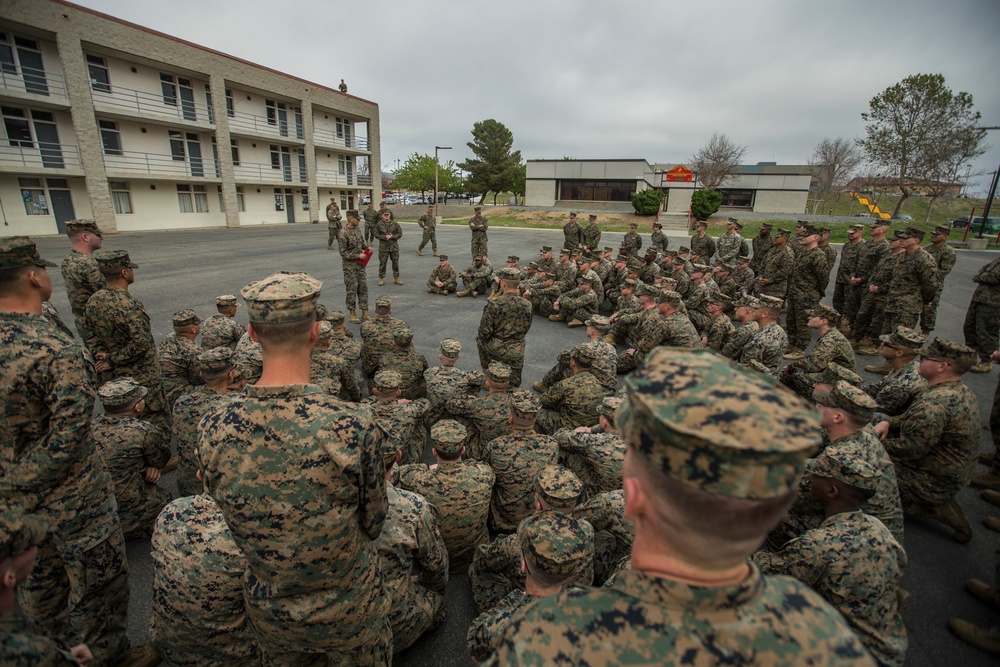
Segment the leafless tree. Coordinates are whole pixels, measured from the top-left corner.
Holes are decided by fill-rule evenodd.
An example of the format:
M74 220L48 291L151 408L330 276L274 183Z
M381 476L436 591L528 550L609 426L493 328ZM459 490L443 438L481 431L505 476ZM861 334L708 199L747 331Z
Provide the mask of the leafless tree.
M821 200L825 199L835 190L846 184L863 159L863 154L853 140L839 137L835 139L824 138L816 147L809 163L815 180L813 214L816 214Z
M712 136L708 143L696 152L689 160L692 169L696 174L698 179L706 189L717 190L727 182L737 176L734 172L744 158L747 147L737 145L724 134L716 132Z
M992 147L982 141L986 131L973 127L965 127L954 130L925 153L923 163L918 166L925 194L930 197L924 221L929 221L933 206L937 199L948 194L956 184L965 182L973 176L981 176L985 170L963 172L973 159L987 152Z

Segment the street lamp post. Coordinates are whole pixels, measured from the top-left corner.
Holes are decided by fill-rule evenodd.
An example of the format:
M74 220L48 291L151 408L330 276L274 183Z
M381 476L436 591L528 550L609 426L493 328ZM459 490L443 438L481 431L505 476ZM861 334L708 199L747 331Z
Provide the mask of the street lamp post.
M438 150L451 150L451 147L445 147L435 146L435 181L434 196L435 218L438 218L438 191L439 177L438 173L439 167L439 163Z

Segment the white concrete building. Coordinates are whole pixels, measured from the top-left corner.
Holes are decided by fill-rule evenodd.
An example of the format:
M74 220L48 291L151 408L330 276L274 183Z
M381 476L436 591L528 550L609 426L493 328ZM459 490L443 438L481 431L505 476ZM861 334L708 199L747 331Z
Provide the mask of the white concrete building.
M361 176L367 164L380 165L378 104L59 0L0 1L0 106L4 129L0 142L0 210L4 235L61 234L68 218L95 218L106 231L211 227L325 221L324 209L332 196L344 208L356 207L361 197L381 190L381 169Z

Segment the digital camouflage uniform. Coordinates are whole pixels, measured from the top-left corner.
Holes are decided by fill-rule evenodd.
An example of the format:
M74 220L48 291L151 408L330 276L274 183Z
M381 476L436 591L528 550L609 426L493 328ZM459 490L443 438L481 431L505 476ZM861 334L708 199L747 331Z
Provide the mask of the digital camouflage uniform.
M174 404L172 422L173 434L175 438L178 459L177 476L177 484L180 497L197 495L203 493L203 482L197 479L196 473L200 466L197 451L198 426L202 417L210 410L219 405L228 401L233 396L228 392L217 392L203 386L179 397Z
M468 224L472 231L471 248L472 256L482 255L487 257L488 253L488 238L487 234L488 226L488 219L482 216L480 212L476 211L475 215L471 218Z
M812 588L841 612L857 635L880 665L902 667L907 646L907 637L897 600L897 588L907 561L903 548L879 520L860 510L839 513L824 519L822 524L786 544L777 553L757 552L752 558L764 574L791 576Z
M749 267L754 273L759 275L763 267L763 262L769 251L773 248L774 242L773 236L769 233L766 235L759 234L751 240L752 254L751 260Z
M590 251L595 251L599 248L602 234L598 224L589 224L582 228L581 236L582 238L582 245Z
M656 280L661 274L660 268L652 261L645 261L639 270L638 279L639 280L647 284L654 284Z
M787 244L779 248L773 246L761 261L761 267L758 273L758 279L763 278L769 281L767 285L758 285L760 294L784 299L787 295L790 277L795 266L795 255L791 247Z
M494 532L508 533L513 532L520 521L534 511L535 477L544 467L558 463L558 443L553 437L528 430L516 430L511 433L497 438L487 443L482 459L495 473L490 512L490 527Z
M541 315L546 317L554 313L553 304L560 296L561 292L558 283L554 283L548 287L542 284L527 287L530 291L530 296L525 297L537 312Z
M562 247L567 249L573 251L581 247L582 243L582 229L575 219L570 220L567 224L563 226L564 242Z
M626 252L631 256L637 256L642 247L642 238L634 229L624 235L623 239L620 245L620 252Z
M445 407L448 400L453 397L460 396L478 395L484 379L482 373L478 371L470 372L463 371L455 366L442 366L429 367L424 373L427 397L431 405L429 420L434 423L441 418L445 411Z
M734 360L738 360L745 346L759 330L759 326L757 322L751 320L735 328L730 335L721 352L725 356Z
M660 253L666 252L669 246L669 241L667 236L659 229L654 229L651 234L650 239L650 248Z
M936 316L944 286L945 280L955 266L957 259L956 250L946 243L940 246L930 245L925 248L926 252L934 259L936 266L937 289L934 298L930 304L923 307L920 322L922 332L928 334L936 328Z
M655 347L659 345L663 337L663 319L659 313L658 308L654 307L644 311L633 326L630 336L632 341L633 354L629 354L627 350L620 353L617 362L617 370L619 374L629 373L642 365L645 354Z
M617 316L612 323L608 333L614 335L617 339L624 340L630 337L632 327L640 318L644 310L642 304L634 294L627 296L619 296L616 303L615 312Z
M151 555L153 562L153 590L150 620L150 637L167 662L178 667L240 667L259 664L260 657L257 639L247 616L243 582L247 561L238 547L215 501L208 494L201 493L171 501L157 519L151 542Z
M218 313L206 319L201 326L201 349L211 349L217 347L227 347L234 350L237 344L246 331L244 326L231 317Z
M331 249L335 240L339 242L339 238L342 228L342 215L338 206L333 201L326 206L325 213L328 223L328 238L327 249Z
M436 217L430 213L426 213L418 219L418 223L422 230L422 239L417 251L422 251L425 246L430 242L432 246L433 253L437 255L436 222Z
M373 208L366 208L362 213L364 224L363 238L364 242L363 245L370 244L374 241L374 232L376 222L380 219L379 212ZM390 212L390 217L392 217L391 210Z
M376 315L376 317L363 323L360 331L362 340L361 353L360 357L362 368L370 380L379 368L378 362L381 357L392 348L393 332L398 328L408 326L404 321L388 316Z
M477 266L474 260L462 273L461 277L464 287L479 294L487 293L490 289L490 278L492 271L491 266L484 262ZM470 274L467 278L465 274Z
M171 332L163 339L156 354L160 362L163 389L168 408L172 407L177 398L183 394L204 383L200 376L197 358L202 350L194 341Z
M828 272L823 251L817 247L800 254L796 262L788 284L786 326L790 347L804 351L810 342L811 331L807 325L809 313L817 306L824 295L828 281Z
M927 387L927 381L917 371L918 361L915 359L898 369L891 370L881 381L864 385L864 390L875 399L879 406L879 412L889 416L901 415L909 406Z
M597 379L599 384L607 391L613 391L617 384L617 353L614 346L601 339L596 339L579 345L570 350L565 350L558 355L556 364L543 377L542 383L550 388L573 374L568 365L573 351L584 346L589 347L589 354L592 358L590 373Z
M374 397L367 397L362 403L371 409L375 424L384 432L386 439L402 453L401 463L406 464L419 462L423 456L426 439L424 420L430 409L430 402L424 398L409 402L386 401L378 400Z
M443 605L449 570L448 554L431 507L421 495L386 485L389 504L388 514L381 533L375 542L380 559L385 591L392 601L388 619L392 629L394 653L398 653L411 645L438 621L443 620Z
M233 352L231 360L234 366L246 381L247 384L253 384L261 377L263 363L261 345L250 338L249 333L244 333Z
M106 283L98 264L93 255L76 250L72 250L70 254L62 261L61 271L77 330L82 340L87 341L90 336L86 326L85 314L87 301L96 291L106 288Z
M448 294L457 290L457 275L454 267L450 264L444 266L438 265L431 273L428 280L427 285L429 292L440 294ZM445 284L441 287L435 285L435 281L439 281Z
M827 274L828 282L834 266L837 262L837 254L836 249L827 242L825 245L821 242L818 247L822 250L826 258Z
M50 532L38 546L36 565L27 581L18 587L19 606L26 616L66 647L85 642L97 660L114 665L128 650L126 630L129 589L124 541L115 505L113 484L89 432L95 397L88 373L93 367L84 347L57 329L41 315L0 311L0 404L3 410L3 437L0 441L0 497L47 521Z
M426 397L426 387L424 379L424 372L429 366L425 357L414 350L412 346L402 349L394 346L379 357L378 368L383 369L391 369L400 375L401 379L399 388L401 392L401 397L410 400Z
M123 377L131 377L148 389L144 418L166 431L170 431L170 408L163 388L160 364L151 330L149 317L142 304L126 290L117 288L105 288L95 293L88 301L86 309L86 326L91 336L86 345L94 355L103 353L111 367L110 371L101 373L101 383Z
M788 346L788 338L784 330L776 323L771 323L757 331L742 349L738 359L739 363L748 367L751 361L758 361L769 369L771 373L776 375L781 367L783 358Z
M913 253L905 252L898 257L889 288L885 310L886 314L881 331L872 333L891 333L899 326L915 329L924 305L932 302L937 292L936 264L931 256L921 248Z
M743 243L743 238L739 233L734 231L731 233L728 231L719 236L716 243L716 263L734 262L740 254Z
M501 392L492 392L485 395L455 396L446 401L445 414L461 423L468 429L468 437L466 445L468 458L481 460L488 443L501 436L510 434L512 430L509 421L512 395L506 391Z
M716 240L706 233L703 237L696 234L690 238L691 261L694 261L694 256L697 255L699 259L697 261L704 264L709 264L716 251Z
M356 374L356 359L352 362L335 354L329 349L321 349L317 346L314 350L310 360L311 382L320 385L331 395L336 396L346 401L359 402L362 397L362 390Z
M504 293L487 303L484 307L476 339L481 365L484 369L493 361L499 361L509 366L511 370L509 381L512 389L520 386L524 361L525 337L532 324L532 312L530 302L516 293Z
M752 294L756 281L756 275L754 271L748 267L737 268L732 271L730 275L730 279L735 286L732 292L729 292L724 289L721 291L735 298L739 297L742 294Z
M142 470L147 467L162 468L170 458L169 440L166 434L148 422L128 416L103 414L93 419L91 432L105 466L113 480L120 524L125 535L137 532L145 532L148 536L159 512L171 499L171 494L167 489L146 482Z
M378 240L379 278L385 278L387 263L391 258L393 277L399 279L399 245L398 241L402 234L400 224L391 219L387 221L381 216L375 228L375 233Z
M572 510L572 516L587 521L594 528L594 585L603 585L618 569L618 565L622 560L630 557L634 538L634 530L631 520L625 516L625 505L624 490L618 489L596 495Z
M506 594L501 600L476 617L472 622L467 632L467 642L470 654L477 664L487 659L490 655L499 645L510 623L511 618L522 609L540 598L539 596L526 594L522 589L515 589Z
M707 339L707 346L720 353L734 332L735 328L730 318L724 313L718 313L712 320L705 335Z
M559 314L564 316L567 321L577 320L582 323L598 312L598 296L592 288L585 291L579 287L562 294L559 298Z
M847 308L851 286L851 278L856 275L859 256L864 245L864 241L860 240L856 242L847 241L842 247L835 282L832 306L838 312L845 315L849 312ZM831 326L838 327L839 323L831 323Z
M860 279L860 284L851 286L845 304L846 311L840 311L845 313L853 329L862 307L869 294L869 287L879 265L882 261L890 255L889 242L884 238L878 241L872 240L867 240L859 250L852 277ZM874 331L873 334L877 335L879 331Z
M874 338L882 332L889 287L896 264L901 254L888 254L878 264L865 288L866 293L856 317L852 325L854 339L859 342L866 337ZM879 289L874 294L867 288L873 285Z
M591 426L597 424L598 420L597 408L601 403L606 392L594 376L587 370L583 370L555 384L540 396L542 408L537 417L537 427L541 432L551 434L562 428L574 429L581 426Z
M364 252L368 245L358 227L352 228L348 225L341 233L339 239L339 244L346 294L346 307L350 312L359 307L363 310L367 310L369 306L366 267L359 264L358 256Z
M980 269L971 280L977 284L965 317L963 328L965 344L978 352L981 361L988 360L993 352L998 349L998 335L1000 335L1000 257L991 261Z
M623 488L623 464L626 446L619 435L614 431L607 433L578 433L571 429L562 428L555 432L554 436L559 446L560 464L575 473L583 484L585 496L590 497Z
M576 264L571 261L567 262L560 261L555 267L555 279L561 293L566 293L576 289L577 278L579 274L579 269Z
M695 327L688 316L680 312L676 312L661 318L661 337L657 345L676 347L701 347L701 340Z
M17 608L8 612L0 613L0 664L15 666L25 665L50 667L80 665L69 651L67 644L63 644L53 638L40 626L24 616Z
M810 399L813 392L813 383L806 375L823 371L832 361L853 372L856 368L855 353L846 337L836 327L836 323L830 322L831 327L826 333L819 337L807 354L801 359L792 362L788 367L788 375L784 376L782 381L804 398Z

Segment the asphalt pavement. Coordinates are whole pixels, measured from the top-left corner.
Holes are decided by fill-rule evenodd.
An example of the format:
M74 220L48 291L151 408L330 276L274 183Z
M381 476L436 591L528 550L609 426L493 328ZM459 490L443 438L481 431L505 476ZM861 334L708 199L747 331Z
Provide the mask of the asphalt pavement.
M215 313L215 296L227 293L237 294L244 285L280 270L305 271L324 282L320 301L332 310L344 308L343 276L339 254L325 249L327 225L297 225L123 233L105 237L103 250L126 249L139 266L131 292L145 304L157 343L171 332L170 315L183 308L194 308L204 319ZM999 623L1000 615L963 591L965 580L978 577L994 585L995 565L1000 554L1000 537L980 524L988 514L1000 515L1000 510L980 499L977 490L965 489L958 498L976 531L970 544L954 543L945 527L919 520L906 520L905 545L909 560L903 584L913 597L904 615L909 635L908 667L997 664L986 655L953 637L946 628L949 617L956 616L985 626ZM475 338L485 298L462 298L427 294L426 280L438 261L426 247L422 258L414 254L422 232L415 223L403 223L400 263L403 286L392 285L390 269L386 286L377 288L377 254L367 268L371 308L377 295L387 294L393 298L393 314L413 326L415 348L436 366L439 340L448 337L457 338L464 348L458 365L466 370L479 368ZM476 613L467 576L461 575L450 579L446 595L447 621L394 660L396 665L470 665L464 634ZM974 287L971 278L995 253L959 250L957 265L948 278L938 315L938 335L962 342L962 324ZM585 340L585 331L536 317L528 335L522 387L541 379L561 351ZM131 585L129 635L133 645L147 640L152 580L152 563L147 539L127 541ZM541 245L561 246L560 230L493 228L489 229L490 260L499 268L509 254L519 255L523 264L537 257ZM439 249L459 271L471 263L470 231L458 225L438 228ZM993 449L987 423L997 379L997 369L989 374L964 376L978 398L983 427L981 445L983 451ZM65 237L40 237L36 239L41 255L58 263L70 250ZM61 276L53 269L53 303L71 327L72 318ZM617 248L623 234L606 232L601 244ZM859 372L871 381L879 378L860 369L878 359L858 356ZM168 473L159 482L176 493L175 473ZM246 312L242 303L236 318L246 324ZM683 239L671 237L671 247L679 247ZM348 324L358 340L360 326Z

